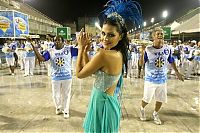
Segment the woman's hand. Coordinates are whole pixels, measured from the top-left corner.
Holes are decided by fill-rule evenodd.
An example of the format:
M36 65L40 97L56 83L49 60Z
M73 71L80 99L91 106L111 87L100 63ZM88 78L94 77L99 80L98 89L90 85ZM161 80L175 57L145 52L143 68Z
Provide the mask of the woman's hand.
M83 31L83 29L81 29L80 33L77 40L79 48L84 50L88 50L90 48L88 48L90 45L90 39L89 34Z
M86 45L84 48L84 52L88 52L91 48L91 43L87 44Z

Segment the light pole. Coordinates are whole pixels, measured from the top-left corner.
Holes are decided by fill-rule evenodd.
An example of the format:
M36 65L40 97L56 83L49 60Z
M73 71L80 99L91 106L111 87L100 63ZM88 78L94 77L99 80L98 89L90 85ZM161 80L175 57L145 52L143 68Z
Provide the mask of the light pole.
M155 20L154 18L151 18L151 20L152 26Z
M142 30L140 37L141 40L145 39L144 38L144 34L145 28L147 24L145 20L143 23Z
M143 24L144 27L146 27L147 23L146 24L146 20Z

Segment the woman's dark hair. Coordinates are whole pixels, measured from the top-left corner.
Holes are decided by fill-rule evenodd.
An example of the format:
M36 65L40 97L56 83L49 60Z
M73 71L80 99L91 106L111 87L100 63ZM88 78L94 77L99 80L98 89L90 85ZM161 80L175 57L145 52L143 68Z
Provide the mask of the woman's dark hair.
M127 30L126 26L121 24L119 20L117 18L113 18L113 17L111 18L107 18L105 19L103 24L108 24L116 27L117 28L117 32L122 36L122 38L115 47L114 47L110 50L116 50L121 52L123 57L123 63L125 66L125 71L123 68L123 72L124 74L124 70L127 74L128 66L128 54L129 44L129 40L127 36Z

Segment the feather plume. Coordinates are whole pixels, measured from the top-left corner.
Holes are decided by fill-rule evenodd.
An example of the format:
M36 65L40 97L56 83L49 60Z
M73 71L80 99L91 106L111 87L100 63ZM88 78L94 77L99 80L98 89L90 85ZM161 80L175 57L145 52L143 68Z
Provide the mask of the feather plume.
M124 19L125 23L131 23L136 26L142 25L140 26L142 26L143 19L142 18L142 10L139 3L135 1L129 0L110 0L106 3L105 8L99 15L99 18L100 22L104 22L102 21L109 16L109 14L115 13L116 12L118 14Z

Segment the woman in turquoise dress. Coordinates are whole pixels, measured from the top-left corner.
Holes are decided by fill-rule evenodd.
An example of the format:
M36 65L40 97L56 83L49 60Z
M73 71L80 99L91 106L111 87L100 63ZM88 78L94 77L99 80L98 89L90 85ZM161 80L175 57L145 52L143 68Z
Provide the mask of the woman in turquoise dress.
M95 73L95 78L92 92L86 115L83 124L84 132L89 133L95 132L96 133L113 133L118 132L120 124L120 119L121 115L120 106L119 102L117 98L117 93L119 90L120 77L123 73L122 69L124 64L127 69L127 57L129 42L127 35L127 31L124 19L116 12L112 12L105 17L102 24L101 35L101 42L103 46L103 49L98 50L98 52L89 60L88 54L87 54L90 47L90 39L89 34L81 30L80 34L78 38L78 47L79 45L76 72L76 76L79 78L84 78L89 76ZM105 12L102 13L105 15Z

